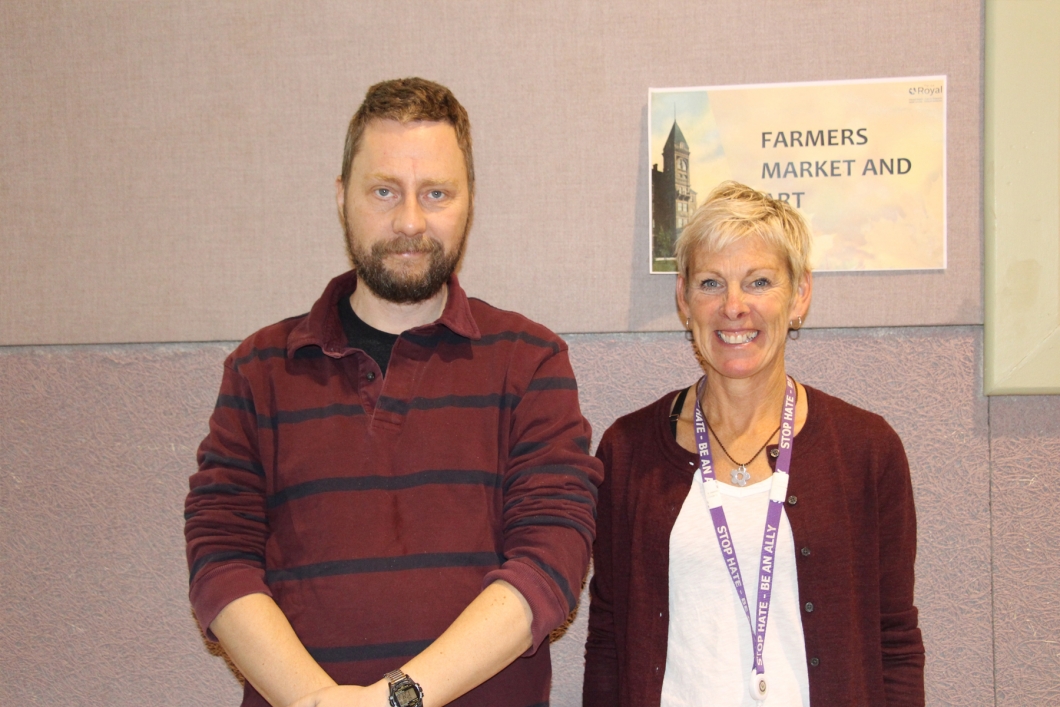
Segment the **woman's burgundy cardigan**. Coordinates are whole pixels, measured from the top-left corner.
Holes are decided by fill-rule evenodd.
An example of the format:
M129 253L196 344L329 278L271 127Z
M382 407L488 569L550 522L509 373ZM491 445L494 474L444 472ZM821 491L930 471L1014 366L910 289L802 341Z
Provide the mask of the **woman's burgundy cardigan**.
M913 602L916 522L908 464L899 438L883 418L806 386L809 415L795 442L785 511L792 527L812 706L903 706L923 706L924 649ZM660 701L667 651L669 536L696 471L697 457L676 444L667 419L676 390L651 405L619 419L604 433L597 455L605 464L605 481L600 490L583 697L584 707L656 707Z

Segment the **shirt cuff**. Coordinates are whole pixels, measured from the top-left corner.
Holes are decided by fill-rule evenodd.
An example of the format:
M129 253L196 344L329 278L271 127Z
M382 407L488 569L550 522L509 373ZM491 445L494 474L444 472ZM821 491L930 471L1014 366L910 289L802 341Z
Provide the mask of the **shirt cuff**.
M566 602L558 593L553 583L542 570L525 558L514 558L505 562L503 566L488 573L483 579L483 588L495 581L502 580L507 582L522 595L530 607L532 614L531 632L532 636L532 645L523 656L533 655L544 641L548 639L550 632L565 621L569 611L564 609Z
M234 563L213 568L197 577L190 589L189 596L196 617L206 637L213 642L218 640L209 627L220 612L233 601L247 595L259 593L272 597L272 593L264 580L264 571L260 568Z

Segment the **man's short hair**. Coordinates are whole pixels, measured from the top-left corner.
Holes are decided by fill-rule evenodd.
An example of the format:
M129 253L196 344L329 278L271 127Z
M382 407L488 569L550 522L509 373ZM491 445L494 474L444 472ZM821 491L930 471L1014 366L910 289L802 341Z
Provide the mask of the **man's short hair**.
M357 152L364 129L373 120L395 120L403 124L418 121L432 121L449 123L454 128L458 145L465 159L469 192L469 226L473 207L474 187L474 173L470 124L466 111L449 89L437 83L416 77L379 82L369 88L362 103L350 122L346 138L341 178L344 190L348 188L353 159Z

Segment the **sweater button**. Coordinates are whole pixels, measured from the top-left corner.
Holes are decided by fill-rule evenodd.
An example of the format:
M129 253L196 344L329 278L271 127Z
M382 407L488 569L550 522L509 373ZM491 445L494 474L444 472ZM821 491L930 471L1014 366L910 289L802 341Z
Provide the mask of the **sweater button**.
M376 376L374 372L368 372L366 375L367 380L370 381L374 381L374 380Z
M769 451L770 456L774 458L778 458L779 456L779 448L774 448Z
M793 495L790 495L787 500L789 505L793 505L797 504L797 496Z
M805 605L805 611L808 613L812 613L814 610L814 606L812 602L807 602Z
M814 656L809 662L811 666L816 667L818 666L820 662L818 658Z
M802 556L810 556L811 554L811 550L807 547L803 547L800 552Z

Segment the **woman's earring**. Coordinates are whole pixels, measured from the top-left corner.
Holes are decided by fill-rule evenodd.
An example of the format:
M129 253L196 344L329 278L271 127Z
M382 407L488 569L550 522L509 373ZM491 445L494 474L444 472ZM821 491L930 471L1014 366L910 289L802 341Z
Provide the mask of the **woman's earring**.
M693 333L690 327L690 318L686 318L685 327L685 337L687 341L691 342L694 340Z
M791 340L797 340L799 337L799 331L803 325L804 321L803 316L798 316L793 320L789 320L789 325L788 338Z

